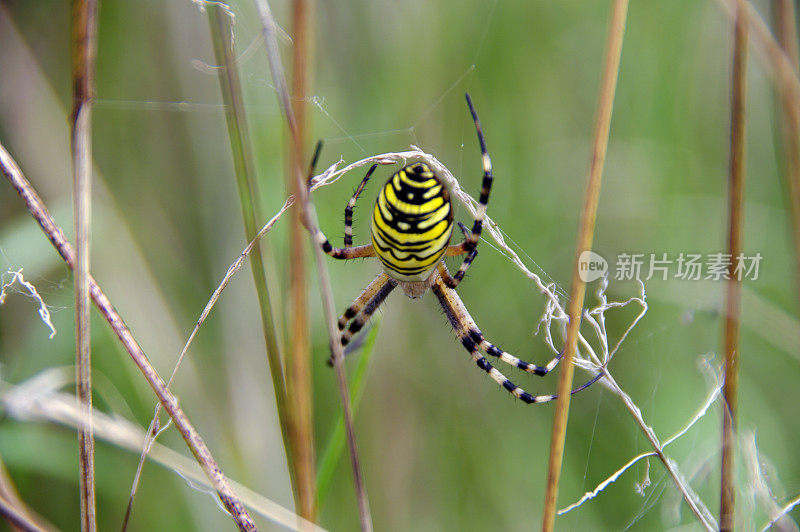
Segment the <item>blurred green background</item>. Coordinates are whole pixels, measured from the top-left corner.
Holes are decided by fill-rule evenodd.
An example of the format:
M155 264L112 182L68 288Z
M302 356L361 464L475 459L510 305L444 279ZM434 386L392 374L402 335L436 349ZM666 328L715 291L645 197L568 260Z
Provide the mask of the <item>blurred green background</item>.
M496 175L489 210L531 269L568 292L577 226L582 203L610 3L598 1L530 2L435 1L317 3L315 19L310 136L326 140L320 167L417 145L443 161L473 195L480 187L480 153L462 93L471 92L484 128ZM205 303L245 243L207 18L191 1L101 2L94 140L93 272L161 374L166 377ZM355 427L376 530L527 530L540 527L553 407L516 402L470 362L431 295L413 302L397 291L387 302ZM713 0L640 0L630 6L594 248L613 265L619 253L718 253L726 248L726 189L731 29L727 16ZM800 329L778 115L773 87L760 55L749 55L745 250L763 255L758 280L745 282L741 337L740 432L755 437L778 506L800 493L800 385ZM173 389L227 475L287 507L292 501L251 276L245 268L232 281L193 345ZM0 4L0 142L11 152L64 229L71 233L71 180L69 149L69 2L2 0ZM705 399L711 386L697 365L705 355L721 365L723 283L654 279L645 283L650 309L609 366L663 441L686 424ZM0 183L0 271L22 268L50 306L58 333L51 341L32 300L14 293L0 309L0 374L4 383L21 383L49 368L74 364L72 282L69 272L8 185ZM7 411L0 421L0 454L23 499L57 527L78 529L77 448L74 430L53 424L21 420ZM558 507L577 499L649 445L619 400L599 385L573 398ZM485 242L459 293L488 338L518 356L543 364L549 357L541 336L533 333L546 301L511 263ZM252 3L232 2L247 112L258 161L261 209L266 221L284 202L285 137ZM557 530L700 529L658 461L652 461L644 496L633 489L648 473L642 461L593 501L556 521ZM144 471L131 530L220 530L234 527L210 497L167 469L149 462ZM147 426L155 398L103 321L94 319L93 344L97 408ZM718 513L720 407L717 403L693 429L667 450L713 513ZM119 528L138 455L100 441L97 448L99 522L102 530ZM338 401L315 278L311 282L316 437L320 453L333 427ZM331 493L320 509L320 525L335 530L355 530L359 521L347 457L340 463ZM343 207L362 175L359 171L314 195L322 229L341 246ZM284 323L288 274L287 220L280 220L265 242L278 319ZM378 271L376 261L330 262L337 307L342 311ZM760 527L768 518L755 493L745 457L739 457L739 505L741 529ZM356 211L355 241L367 242L370 203L392 168L380 167ZM501 368L532 394L554 392L556 375L542 379ZM615 342L635 314L627 310L608 312L610 339ZM612 281L608 295L617 301L637 294L635 283ZM280 26L292 28L287 2L271 5ZM160 441L188 455L176 431L168 431ZM284 37L280 43L287 59L292 43ZM258 517L264 530L283 529ZM768 3L755 4L768 21Z

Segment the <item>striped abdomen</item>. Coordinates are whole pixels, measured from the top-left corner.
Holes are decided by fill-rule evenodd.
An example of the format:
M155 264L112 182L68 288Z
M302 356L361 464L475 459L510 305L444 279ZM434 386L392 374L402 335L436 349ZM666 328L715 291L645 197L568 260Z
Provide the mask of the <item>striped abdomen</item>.
M422 281L428 278L441 259L451 239L453 216L448 191L437 175L424 163L414 163L395 173L381 190L374 209L371 228L372 244L388 276L403 281Z

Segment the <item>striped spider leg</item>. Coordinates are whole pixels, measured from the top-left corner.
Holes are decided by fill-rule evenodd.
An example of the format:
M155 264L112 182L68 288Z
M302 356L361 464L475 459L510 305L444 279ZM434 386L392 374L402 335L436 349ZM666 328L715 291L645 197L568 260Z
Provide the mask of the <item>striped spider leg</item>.
M344 248L334 247L323 233L319 227L313 228L313 239L323 250L327 254L335 259L346 260L357 258L374 257L375 253L372 245L352 246L352 215L355 204L359 196L370 177L378 165L374 164L370 168L355 191L345 208L345 225ZM307 183L310 189L311 181L322 146L321 140L317 144L309 169Z
M526 362L500 349L485 339L482 333L470 315L456 291L447 286L442 275L432 286L432 291L439 301L458 338L478 367L486 372L494 380L513 395L527 404L548 402L558 398L557 394L535 396L528 393L513 383L487 361L479 352L483 351L507 364L540 376L544 376L554 368L562 357L561 352L545 366L540 366ZM569 392L574 394L590 386L602 377L602 373L598 373L594 378ZM446 270L445 266L441 263L440 268Z

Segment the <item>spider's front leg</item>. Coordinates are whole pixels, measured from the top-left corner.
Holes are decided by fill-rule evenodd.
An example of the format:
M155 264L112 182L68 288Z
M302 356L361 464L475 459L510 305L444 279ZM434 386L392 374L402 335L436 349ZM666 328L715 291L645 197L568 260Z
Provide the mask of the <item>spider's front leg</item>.
M397 282L384 273L381 273L373 280L339 318L338 325L340 332L340 342L343 347L351 341L352 337L360 331L372 315L396 286ZM333 353L327 363L333 366Z
M446 255L451 256L468 254L455 274L451 277L449 273L441 274L448 287L455 288L460 282L477 254L477 247L480 237L493 181L492 165L479 119L468 92L466 98L469 109L474 122L480 146L482 156L483 174L481 192L472 230L468 232L462 223L458 223L465 235L465 240L460 244L449 246Z
M334 247L329 241L320 228L313 228L313 236L315 243L321 247L325 253L334 258L342 260L375 256L374 248L371 244L352 247L352 216L354 207L360 194L370 177L377 167L377 164L373 164L365 176L362 180L345 208L345 233L344 240L345 248L340 248ZM317 145L308 173L308 182L310 187L311 181L321 148L321 140Z

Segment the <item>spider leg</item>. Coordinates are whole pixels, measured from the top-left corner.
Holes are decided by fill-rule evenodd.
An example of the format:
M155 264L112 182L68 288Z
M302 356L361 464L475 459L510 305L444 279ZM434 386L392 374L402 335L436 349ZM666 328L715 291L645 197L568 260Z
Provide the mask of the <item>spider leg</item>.
M449 272L445 278L446 284L451 288L455 288L461 280L477 254L476 248L479 241L486 212L490 192L493 180L491 160L488 153L481 125L469 94L467 93L466 98L468 106L474 122L482 154L482 162L484 171L479 203L471 232L467 232L461 223L460 225L465 234L465 240L459 244L449 246L446 253L449 256L468 254L454 276L450 277Z
M465 251L469 252L477 246L480 236L493 180L491 161L486 146L486 144L479 119L472 103L471 98L467 92L466 97L468 106L474 122L482 154L482 162L484 171L480 196L479 203L475 217L472 232L464 244Z
M468 269L477 255L477 249L473 248L469 253L460 266L455 275L451 276L444 262L440 262L438 269L441 277L449 288L455 289L463 279ZM469 234L465 226L460 221L458 224L467 238ZM455 248L459 246L449 246Z
M338 248L331 245L329 241L320 228L313 228L313 236L314 240L323 250L327 254L335 259L346 260L355 258L372 257L376 255L372 244L352 247L352 209L358 196L377 165L373 165L357 189L354 195L349 202L345 210L345 248ZM309 169L307 181L310 188L311 181L318 158L321 150L322 142L318 141Z
M509 365L540 376L544 376L554 368L563 356L563 352L557 355L545 365L541 366L524 361L502 350L487 340L467 311L459 297L453 304L457 316L461 316L458 326L464 329L464 334L468 335L479 348L488 354L495 357ZM441 277L445 285L452 289L450 282L460 281L458 275L462 270L460 269L456 276L451 277L444 263L440 263L439 269Z
M339 318L338 327L341 332L340 339L342 346L346 346L355 334L360 331L372 315L396 286L396 282L383 272L373 280ZM332 356L328 362L331 366L333 362Z
M352 247L352 220L354 207L359 196L365 186L371 175L377 167L378 165L374 164L368 171L364 178L362 180L345 208L345 228L344 245L346 249Z
M440 277L435 282L432 288L457 335L462 344L469 353L473 361L494 380L513 395L528 404L552 401L557 398L557 394L534 396L517 386L496 369L480 354L479 349L484 349L484 345L491 346L493 353L486 349L487 353L496 356L505 362L530 372L543 375L550 370L549 366L555 366L560 356L545 367L529 364L501 351L485 340L455 291L449 288ZM574 394L588 387L602 377L602 372L589 381L569 393ZM537 372L536 369L545 370L544 373Z

